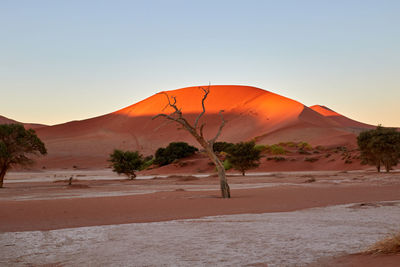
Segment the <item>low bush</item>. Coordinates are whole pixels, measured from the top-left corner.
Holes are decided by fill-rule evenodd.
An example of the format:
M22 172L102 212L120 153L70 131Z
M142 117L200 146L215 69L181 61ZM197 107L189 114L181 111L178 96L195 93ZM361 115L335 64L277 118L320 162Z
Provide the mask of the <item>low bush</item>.
M267 149L268 146L264 145L262 145L258 144L260 145L255 145L255 147L254 148L262 152L263 152L267 151L268 147Z
M213 144L213 148L215 152L228 152L229 148L234 145L232 144L234 143L222 142L216 142Z
M312 150L312 146L306 142L299 142L297 145L298 150L299 149L306 150Z
M227 170L231 169L232 167L232 165L228 159L225 159L223 162L224 169Z
M168 165L178 159L182 158L187 157L194 154L198 149L184 142L172 142L165 148L160 148L156 150L154 163L160 166Z
M288 152L284 149L285 148L277 144L272 144L274 145L266 146L266 151L271 154L276 155L280 155L285 154Z
M151 156L147 156L143 159L143 163L139 170L144 170L148 168L152 165L154 164L154 159L153 155L149 155Z
M298 145L294 142L290 141L291 142L282 142L278 143L279 146L288 147L295 147Z

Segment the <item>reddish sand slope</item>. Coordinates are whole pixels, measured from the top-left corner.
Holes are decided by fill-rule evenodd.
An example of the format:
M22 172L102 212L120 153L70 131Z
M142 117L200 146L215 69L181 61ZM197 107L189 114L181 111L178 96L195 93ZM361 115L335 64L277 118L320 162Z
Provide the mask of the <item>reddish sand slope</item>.
M217 131L221 121L218 112L224 109L224 117L227 123L219 140L235 142L256 138L259 143L274 143L282 141L306 141L312 144L330 145L355 144L355 135L346 127L328 117L326 117L296 101L258 88L246 86L224 86L211 86L209 95L206 101L206 112L200 123L205 123L205 135L212 138ZM49 155L39 163L43 166L50 167L102 167L107 166L106 157L115 148L139 150L145 155L153 153L156 149L173 141L185 141L197 145L189 134L182 130L177 130L177 125L168 122L163 118L152 120L153 116L159 113L172 113L171 108L166 108L167 100L165 94L155 94L147 99L113 113L90 119L62 124L38 129L38 133L48 147ZM165 92L171 96L175 96L178 104L189 121L193 122L201 110L201 100L203 92L197 87L191 87Z
M46 125L41 124L29 123L22 123L5 117L0 115L0 124L10 124L14 123L18 124L22 124L28 129L36 129L41 127L45 127Z
M370 125L356 121L342 115L332 110L325 106L317 105L315 105L310 107L311 109L328 118L334 121L340 125L340 126L345 127L352 128L356 130L358 129L362 129L375 128L375 126L371 125Z

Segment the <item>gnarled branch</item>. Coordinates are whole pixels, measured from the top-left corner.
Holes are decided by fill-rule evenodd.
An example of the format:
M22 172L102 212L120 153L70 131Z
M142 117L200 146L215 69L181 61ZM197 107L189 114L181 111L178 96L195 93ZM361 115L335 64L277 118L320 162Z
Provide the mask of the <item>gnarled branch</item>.
M208 141L211 146L213 145L220 135L224 126L225 126L226 121L225 121L222 112L223 114L224 110L220 110L219 114L221 118L221 123L218 131L214 138L213 138Z
M210 84L207 89L206 89L202 87L198 87L203 90L204 94L201 102L202 106L202 111L197 117L194 124L194 128L197 129L197 126L200 119L204 114L205 112L205 101L210 91Z
M210 86L206 89L200 86L199 88L203 90L204 94L202 100L202 111L197 117L193 125L188 122L183 116L181 110L176 106L177 101L175 96L170 98L166 92L162 92L162 94L166 95L168 102L167 106L164 109L168 106L172 107L175 111L169 115L162 113L155 116L151 119L155 119L159 117L164 117L169 120L174 121L183 126L199 143L203 147L207 153L209 157L215 165L220 179L220 183L221 193L223 198L230 198L230 191L229 186L226 179L225 170L223 165L220 160L215 153L213 149L213 145L217 139L220 135L223 128L225 124L224 118L222 114L223 110L222 109L219 113L222 121L217 133L214 138L213 138L208 141L206 141L203 135L203 129L206 123L202 123L198 129L198 124L201 118L204 114L206 110L205 107L205 101L210 91ZM173 99L173 102L170 100Z

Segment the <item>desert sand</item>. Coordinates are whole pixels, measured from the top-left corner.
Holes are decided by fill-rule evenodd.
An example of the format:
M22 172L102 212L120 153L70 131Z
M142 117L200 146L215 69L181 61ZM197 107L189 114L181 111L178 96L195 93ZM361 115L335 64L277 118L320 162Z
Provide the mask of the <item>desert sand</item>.
M357 122L335 112L321 112L328 109L317 106L310 108L299 102L259 88L247 86L225 85L210 86L210 93L206 100L206 112L200 123L205 123L204 132L206 137L213 137L218 130L221 120L218 114L220 110L224 110L224 117L227 122L218 141L236 142L254 139L260 144L271 144L292 141L296 142L305 141L314 146L319 145L330 147L343 146L356 147L356 134L373 126ZM178 131L176 125L169 123L162 119L151 120L154 115L161 113L170 113L172 109L166 108L167 100L165 94L156 94L137 103L117 111L97 117L80 121L74 121L66 123L37 129L38 136L45 142L49 153L46 157L39 159L38 168L71 168L75 166L82 168L103 168L107 166L107 157L115 148L137 150L146 156L154 153L159 147L163 147L174 141L183 141L196 146L195 140L185 131ZM178 104L187 119L193 122L201 110L202 91L197 87L189 87L176 90L166 91L169 96L175 96Z
M322 263L327 266L340 262L340 266L364 266L377 260L390 266L398 262L398 256L378 257L361 255L343 256L347 253L356 253L363 250L392 231L398 230L400 215L400 172L378 174L372 171L323 171L254 173L246 177L230 174L228 178L232 189L232 199L220 199L217 178L211 174L189 175L139 176L137 180L130 181L116 175L108 169L100 170L61 170L34 172L11 172L5 183L5 188L0 190L1 238L3 265L45 264L74 265L89 261L106 264L110 261L120 266L132 261L141 266L155 266L160 264L188 266L193 263L198 265L211 264L223 266L252 264L256 266L293 266ZM67 179L74 176L73 186L67 186ZM145 233L153 232L155 236L143 238ZM151 257L151 253L157 253L158 257ZM200 251L209 251L201 256ZM103 256L95 256L101 251Z
M355 121L321 105L308 107L296 101L259 88L244 86L219 85L211 87L206 103L206 112L200 123L205 123L205 135L213 137L220 126L219 110L224 110L224 117L227 122L219 141L237 142L254 139L257 144L269 145L281 143L286 152L280 156L263 151L260 166L243 177L233 170L227 172L232 194L232 199L221 199L218 178L214 175L215 168L206 155L202 152L160 168L153 166L141 172L136 180L129 180L112 172L107 161L112 149L137 150L146 156L174 141L183 141L196 146L190 135L162 119L151 120L157 113L168 113L166 94L158 94L115 112L94 118L51 126L33 125L48 149L49 155L37 160L37 164L28 171L17 170L7 174L4 186L0 191L0 266L11 266L77 266L81 265L144 266L191 266L195 265L244 266L398 266L399 255L373 256L360 253L375 242L400 229L400 171L377 174L372 167L362 165L356 143L357 133L375 127ZM201 110L202 92L197 86L164 92L175 97L186 118L193 122ZM301 142L308 142L310 146L304 150L296 146ZM0 116L0 122L10 123L15 121ZM67 184L72 176L72 185Z

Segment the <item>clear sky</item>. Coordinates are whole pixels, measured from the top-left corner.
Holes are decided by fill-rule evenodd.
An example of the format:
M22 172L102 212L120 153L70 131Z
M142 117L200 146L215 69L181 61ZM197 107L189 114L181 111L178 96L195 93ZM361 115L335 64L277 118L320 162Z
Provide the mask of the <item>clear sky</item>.
M359 121L387 126L400 126L400 1L374 0L337 0L249 1L221 0L144 1L34 0L0 0L0 114L19 121L52 124L102 115L135 103L159 91L206 84L235 84L256 86L299 101L306 105L320 104Z

